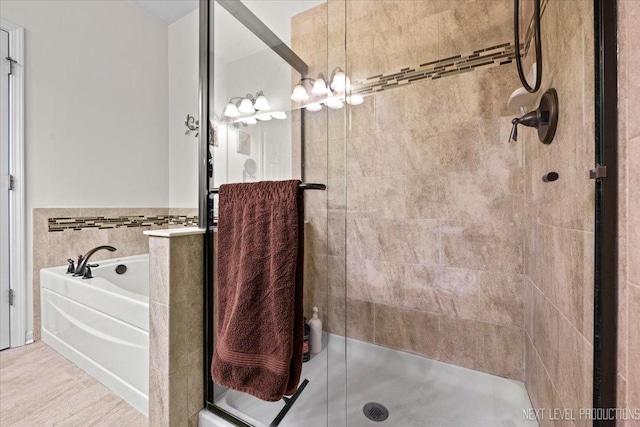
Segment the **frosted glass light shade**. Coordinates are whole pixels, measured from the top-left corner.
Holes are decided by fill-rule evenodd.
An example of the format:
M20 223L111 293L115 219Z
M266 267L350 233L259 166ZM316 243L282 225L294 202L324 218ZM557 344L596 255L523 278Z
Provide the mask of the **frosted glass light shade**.
M256 99L254 104L253 105L256 110L258 110L265 111L270 109L270 107L267 98L262 94L260 94Z
M295 86L290 99L296 102L301 102L307 100L309 97L304 87L300 84L299 84Z
M322 105L319 103L311 103L305 107L306 109L306 110L314 112L322 109Z
M311 93L314 95L325 95L327 92L327 87L326 83L322 77L318 77L315 81L312 88Z
M236 105L231 102L226 105L225 109L224 114L227 117L236 118L240 116L240 113L237 108Z
M332 89L337 92L344 92L346 88L347 84L347 78L344 72L343 71L340 71L336 72L332 81L331 86Z
M351 105L358 105L362 104L364 100L362 96L360 95L354 94L356 95L350 95L346 97L346 102Z
M242 100L238 109L239 112L245 114L251 114L255 113L255 110L253 104L251 100L247 98L246 98Z
M344 103L340 99L335 97L330 97L326 103L327 106L332 109L339 109L344 107Z
M274 119L283 120L287 118L287 116L285 112L271 112L270 114Z

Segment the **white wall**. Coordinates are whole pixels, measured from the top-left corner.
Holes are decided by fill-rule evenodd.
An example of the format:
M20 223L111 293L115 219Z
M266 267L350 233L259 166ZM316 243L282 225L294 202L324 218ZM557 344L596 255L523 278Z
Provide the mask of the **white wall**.
M169 181L170 203L170 208L198 208L198 140L193 132L189 135L185 135L186 127L184 123L188 114L199 118L199 99L198 95L199 75L199 10L196 10L168 26L168 34L169 124L169 165L170 177ZM203 123L202 131L206 132L207 128Z
M27 283L31 283L31 212L34 207L166 207L169 201L168 118L168 34L167 25L132 3L124 1L26 1L1 0L0 17L26 28L26 182L28 222L28 236ZM27 329L32 329L31 295L28 295Z

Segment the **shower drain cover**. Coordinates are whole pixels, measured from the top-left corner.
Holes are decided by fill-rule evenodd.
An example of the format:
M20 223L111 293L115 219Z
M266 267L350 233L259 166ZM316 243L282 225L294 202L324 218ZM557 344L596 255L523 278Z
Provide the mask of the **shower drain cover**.
M369 419L377 422L381 422L386 420L389 415L389 411L382 405L378 403L372 402L366 404L363 409L364 415Z

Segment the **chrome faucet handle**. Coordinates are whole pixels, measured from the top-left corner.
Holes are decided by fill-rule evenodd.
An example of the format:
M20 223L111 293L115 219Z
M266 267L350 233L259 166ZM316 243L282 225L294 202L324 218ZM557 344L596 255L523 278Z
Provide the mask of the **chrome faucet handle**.
M75 264L74 266L75 261L72 259L67 259L67 260L69 264L67 269L66 274L71 274L75 273Z

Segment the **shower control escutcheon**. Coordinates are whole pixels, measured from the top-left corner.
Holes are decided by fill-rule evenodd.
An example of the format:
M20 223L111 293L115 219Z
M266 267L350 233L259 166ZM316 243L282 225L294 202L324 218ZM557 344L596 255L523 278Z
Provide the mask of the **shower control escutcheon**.
M518 125L522 125L538 129L538 135L541 142L545 144L550 144L553 140L556 131L558 118L558 98L556 90L552 88L546 91L542 96L538 109L530 112L518 118L512 120L513 125L509 140L517 141L517 129Z

